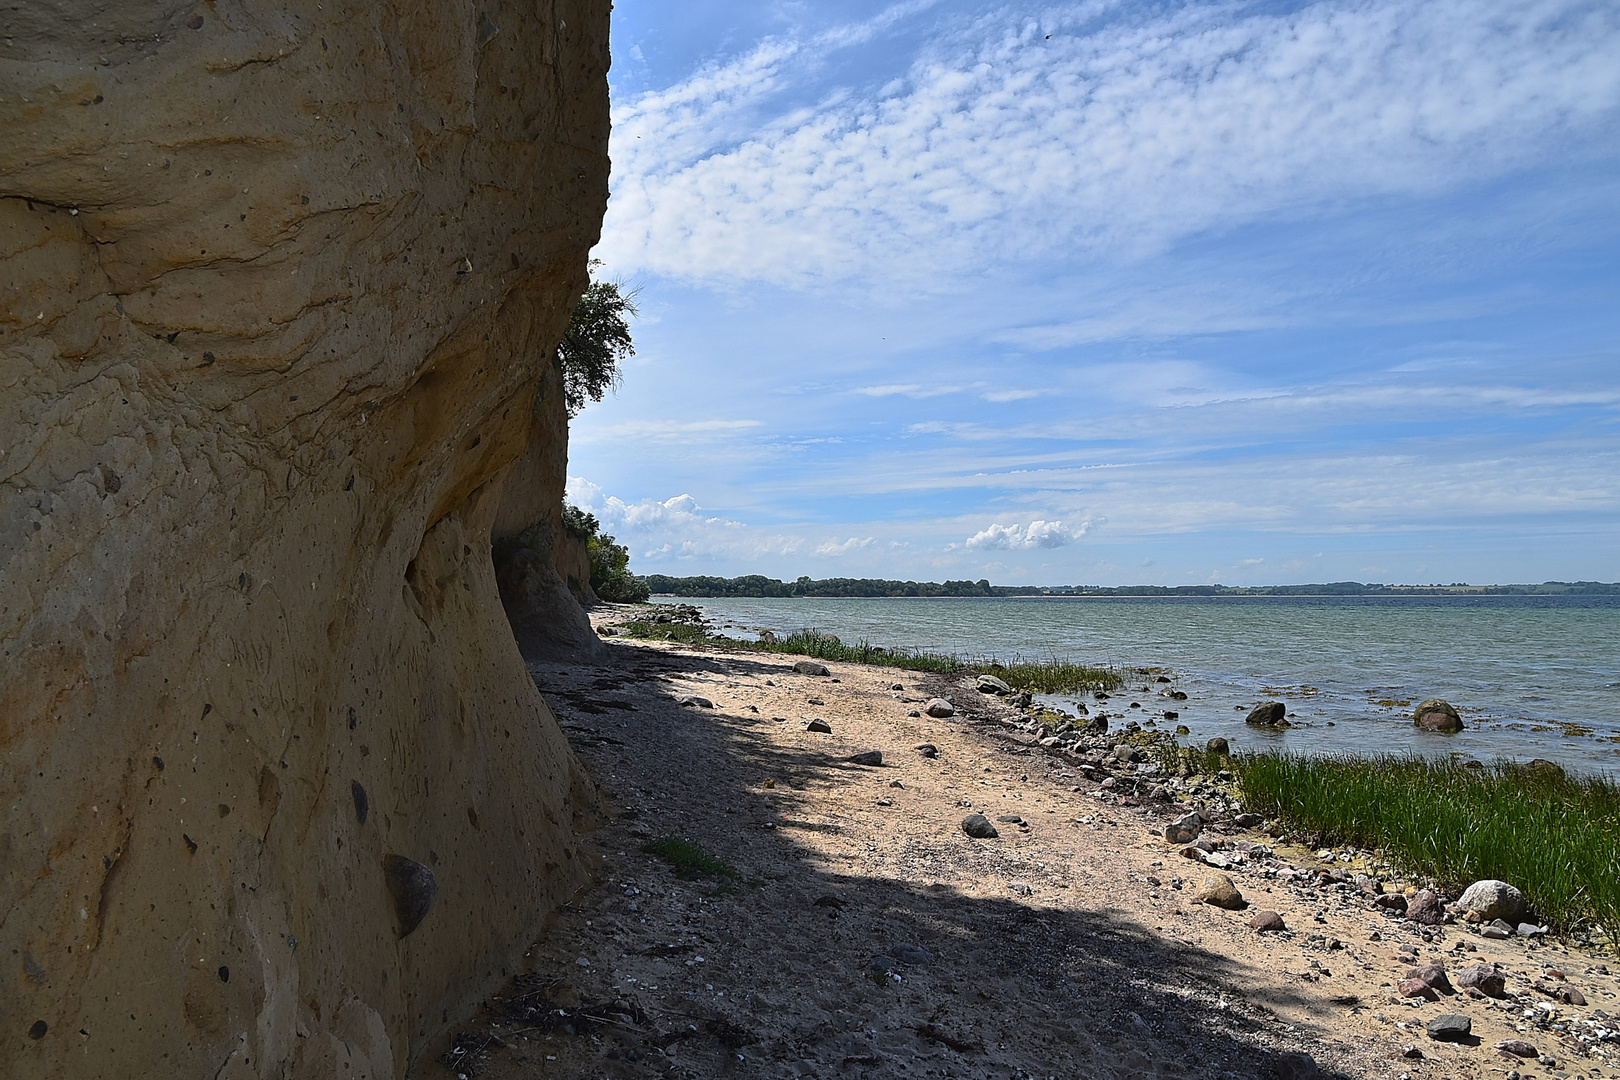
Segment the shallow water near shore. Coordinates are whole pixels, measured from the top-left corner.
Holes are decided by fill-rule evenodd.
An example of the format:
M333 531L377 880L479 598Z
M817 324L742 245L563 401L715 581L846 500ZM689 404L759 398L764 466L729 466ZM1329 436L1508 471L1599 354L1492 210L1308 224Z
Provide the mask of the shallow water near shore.
M1133 717L1167 730L1184 723L1194 732L1184 743L1224 736L1236 747L1315 753L1461 755L1482 760L1547 758L1580 772L1620 774L1620 596L1436 597L1277 597L873 599L693 599L722 633L743 638L813 627L855 642L981 657L1044 659L1052 656L1125 668L1164 668L1188 699L1177 702L1158 696L1164 685L1132 678L1102 706L1118 726ZM1452 737L1421 733L1411 725L1411 706L1428 697L1444 697L1459 709L1469 729ZM1295 729L1273 735L1243 725L1248 707L1266 697L1285 700ZM1046 700L1072 712L1076 697L1058 695Z

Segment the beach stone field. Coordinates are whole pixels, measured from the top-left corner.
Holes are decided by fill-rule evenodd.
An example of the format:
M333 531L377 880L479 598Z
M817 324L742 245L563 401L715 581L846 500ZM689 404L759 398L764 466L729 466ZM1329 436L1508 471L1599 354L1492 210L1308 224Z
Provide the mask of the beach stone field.
M1510 885L1487 882L1464 898L1378 875L1369 853L1299 848L1268 821L1199 781L1167 784L1126 745L1047 746L1018 700L976 680L719 648L609 639L607 664L531 664L531 674L610 807L610 822L585 839L593 883L557 911L511 983L455 1028L415 1071L425 1077L630 1077L1280 1078L1577 1078L1620 1077L1620 1002L1612 955L1567 946L1528 923Z

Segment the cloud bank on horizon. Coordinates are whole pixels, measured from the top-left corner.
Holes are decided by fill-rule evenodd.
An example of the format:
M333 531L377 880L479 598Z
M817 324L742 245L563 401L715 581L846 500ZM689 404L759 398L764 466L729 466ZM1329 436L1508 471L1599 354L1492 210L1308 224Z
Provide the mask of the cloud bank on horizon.
M945 0L900 4L868 17L855 7L711 5L700 18L628 0L616 9L613 197L598 257L643 286L644 322L622 392L576 420L571 489L630 540L636 568L668 572L989 576L1004 581L1269 581L1297 575L1383 579L1620 576L1620 437L1620 180L1620 8L1575 0L1392 2L989 5Z

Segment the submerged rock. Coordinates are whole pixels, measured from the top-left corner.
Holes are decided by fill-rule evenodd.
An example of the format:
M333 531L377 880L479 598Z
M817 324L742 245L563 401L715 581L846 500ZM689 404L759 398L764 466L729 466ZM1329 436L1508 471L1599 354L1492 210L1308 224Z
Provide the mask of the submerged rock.
M1415 726L1421 730L1440 733L1452 733L1464 730L1464 725L1456 709L1443 699L1429 699L1420 703L1415 709L1413 715Z
M1246 718L1245 723L1252 726L1277 729L1285 728L1290 726L1286 719L1287 709L1285 703L1278 701L1268 701L1260 704L1250 711Z

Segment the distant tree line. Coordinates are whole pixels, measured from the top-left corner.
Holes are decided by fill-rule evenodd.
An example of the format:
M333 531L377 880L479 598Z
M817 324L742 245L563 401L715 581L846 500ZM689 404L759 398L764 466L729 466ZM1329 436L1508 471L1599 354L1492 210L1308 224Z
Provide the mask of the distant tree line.
M804 575L790 583L756 574L730 578L711 576L676 577L652 573L641 578L652 593L684 597L819 598L1070 596L1124 597L1235 596L1526 595L1554 595L1575 594L1620 595L1620 585L1597 582L1548 582L1537 585L1391 585L1353 582L1268 586L1232 587L1221 585L1153 586L993 586L988 580L931 582L844 578L814 579Z

